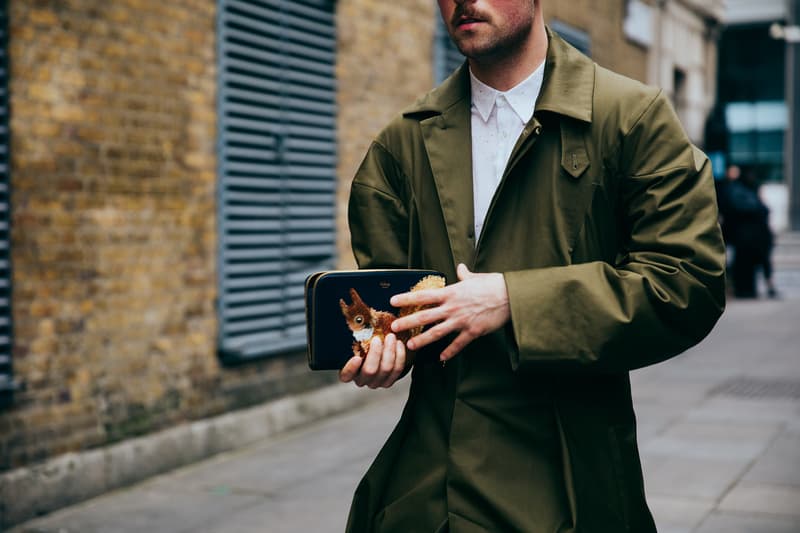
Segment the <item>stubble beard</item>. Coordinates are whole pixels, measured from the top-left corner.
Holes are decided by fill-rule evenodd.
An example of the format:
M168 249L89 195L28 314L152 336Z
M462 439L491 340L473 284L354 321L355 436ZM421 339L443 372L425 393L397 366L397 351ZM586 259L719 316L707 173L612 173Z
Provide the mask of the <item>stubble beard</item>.
M520 51L523 45L529 38L533 30L533 17L525 23L515 25L512 29L502 34L496 34L496 29L492 27L493 33L484 36L477 32L466 32L460 34L456 31L451 32L451 38L458 49L467 58L480 63L491 61L496 61L510 58Z

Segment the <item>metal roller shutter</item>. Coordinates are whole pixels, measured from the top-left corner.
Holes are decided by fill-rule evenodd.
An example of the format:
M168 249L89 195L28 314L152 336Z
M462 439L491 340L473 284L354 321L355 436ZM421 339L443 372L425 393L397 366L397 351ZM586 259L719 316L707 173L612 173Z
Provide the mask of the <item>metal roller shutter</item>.
M335 261L336 113L335 57L336 42L333 0L221 0L218 21L219 55L219 238L220 242L219 285L220 350L224 357L239 360L299 349L305 346L304 280L311 272L333 268Z
M10 251L9 225L10 213L9 190L10 186L9 173L9 127L7 42L8 34L7 5L5 1L0 1L0 406L9 403L15 386L12 368L11 288Z

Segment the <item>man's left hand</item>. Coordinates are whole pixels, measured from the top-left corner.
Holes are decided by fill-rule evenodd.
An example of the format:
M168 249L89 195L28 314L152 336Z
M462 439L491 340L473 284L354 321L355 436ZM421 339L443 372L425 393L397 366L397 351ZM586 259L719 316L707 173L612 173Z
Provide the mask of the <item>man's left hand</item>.
M392 297L391 304L396 307L415 306L434 306L395 320L392 324L392 331L397 332L404 331L420 326L434 325L408 341L406 346L411 350L417 350L434 342L453 332L458 332L456 338L440 355L440 361L449 360L475 339L501 328L510 318L510 310L506 285L503 275L499 273L473 273L463 264L459 264L457 268L458 283L439 289L432 289L403 293Z

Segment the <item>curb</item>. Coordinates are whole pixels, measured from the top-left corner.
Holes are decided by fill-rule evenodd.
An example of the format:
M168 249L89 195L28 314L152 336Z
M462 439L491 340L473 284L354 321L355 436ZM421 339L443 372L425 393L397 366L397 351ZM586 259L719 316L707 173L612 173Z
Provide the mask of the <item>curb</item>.
M262 405L186 424L98 449L62 455L35 466L22 467L0 475L0 530L53 511L207 458L217 454L242 448L285 431L394 395L407 392L406 387L394 387L383 392L363 391L351 385L337 384L303 394L287 397Z

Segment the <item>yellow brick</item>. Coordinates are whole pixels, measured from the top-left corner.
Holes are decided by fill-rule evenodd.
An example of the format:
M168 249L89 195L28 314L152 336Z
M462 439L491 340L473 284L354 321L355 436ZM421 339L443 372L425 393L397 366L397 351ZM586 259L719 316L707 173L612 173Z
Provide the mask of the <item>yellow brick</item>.
M39 25L47 25L54 26L58 24L58 19L52 11L44 9L31 9L28 13L28 22Z

